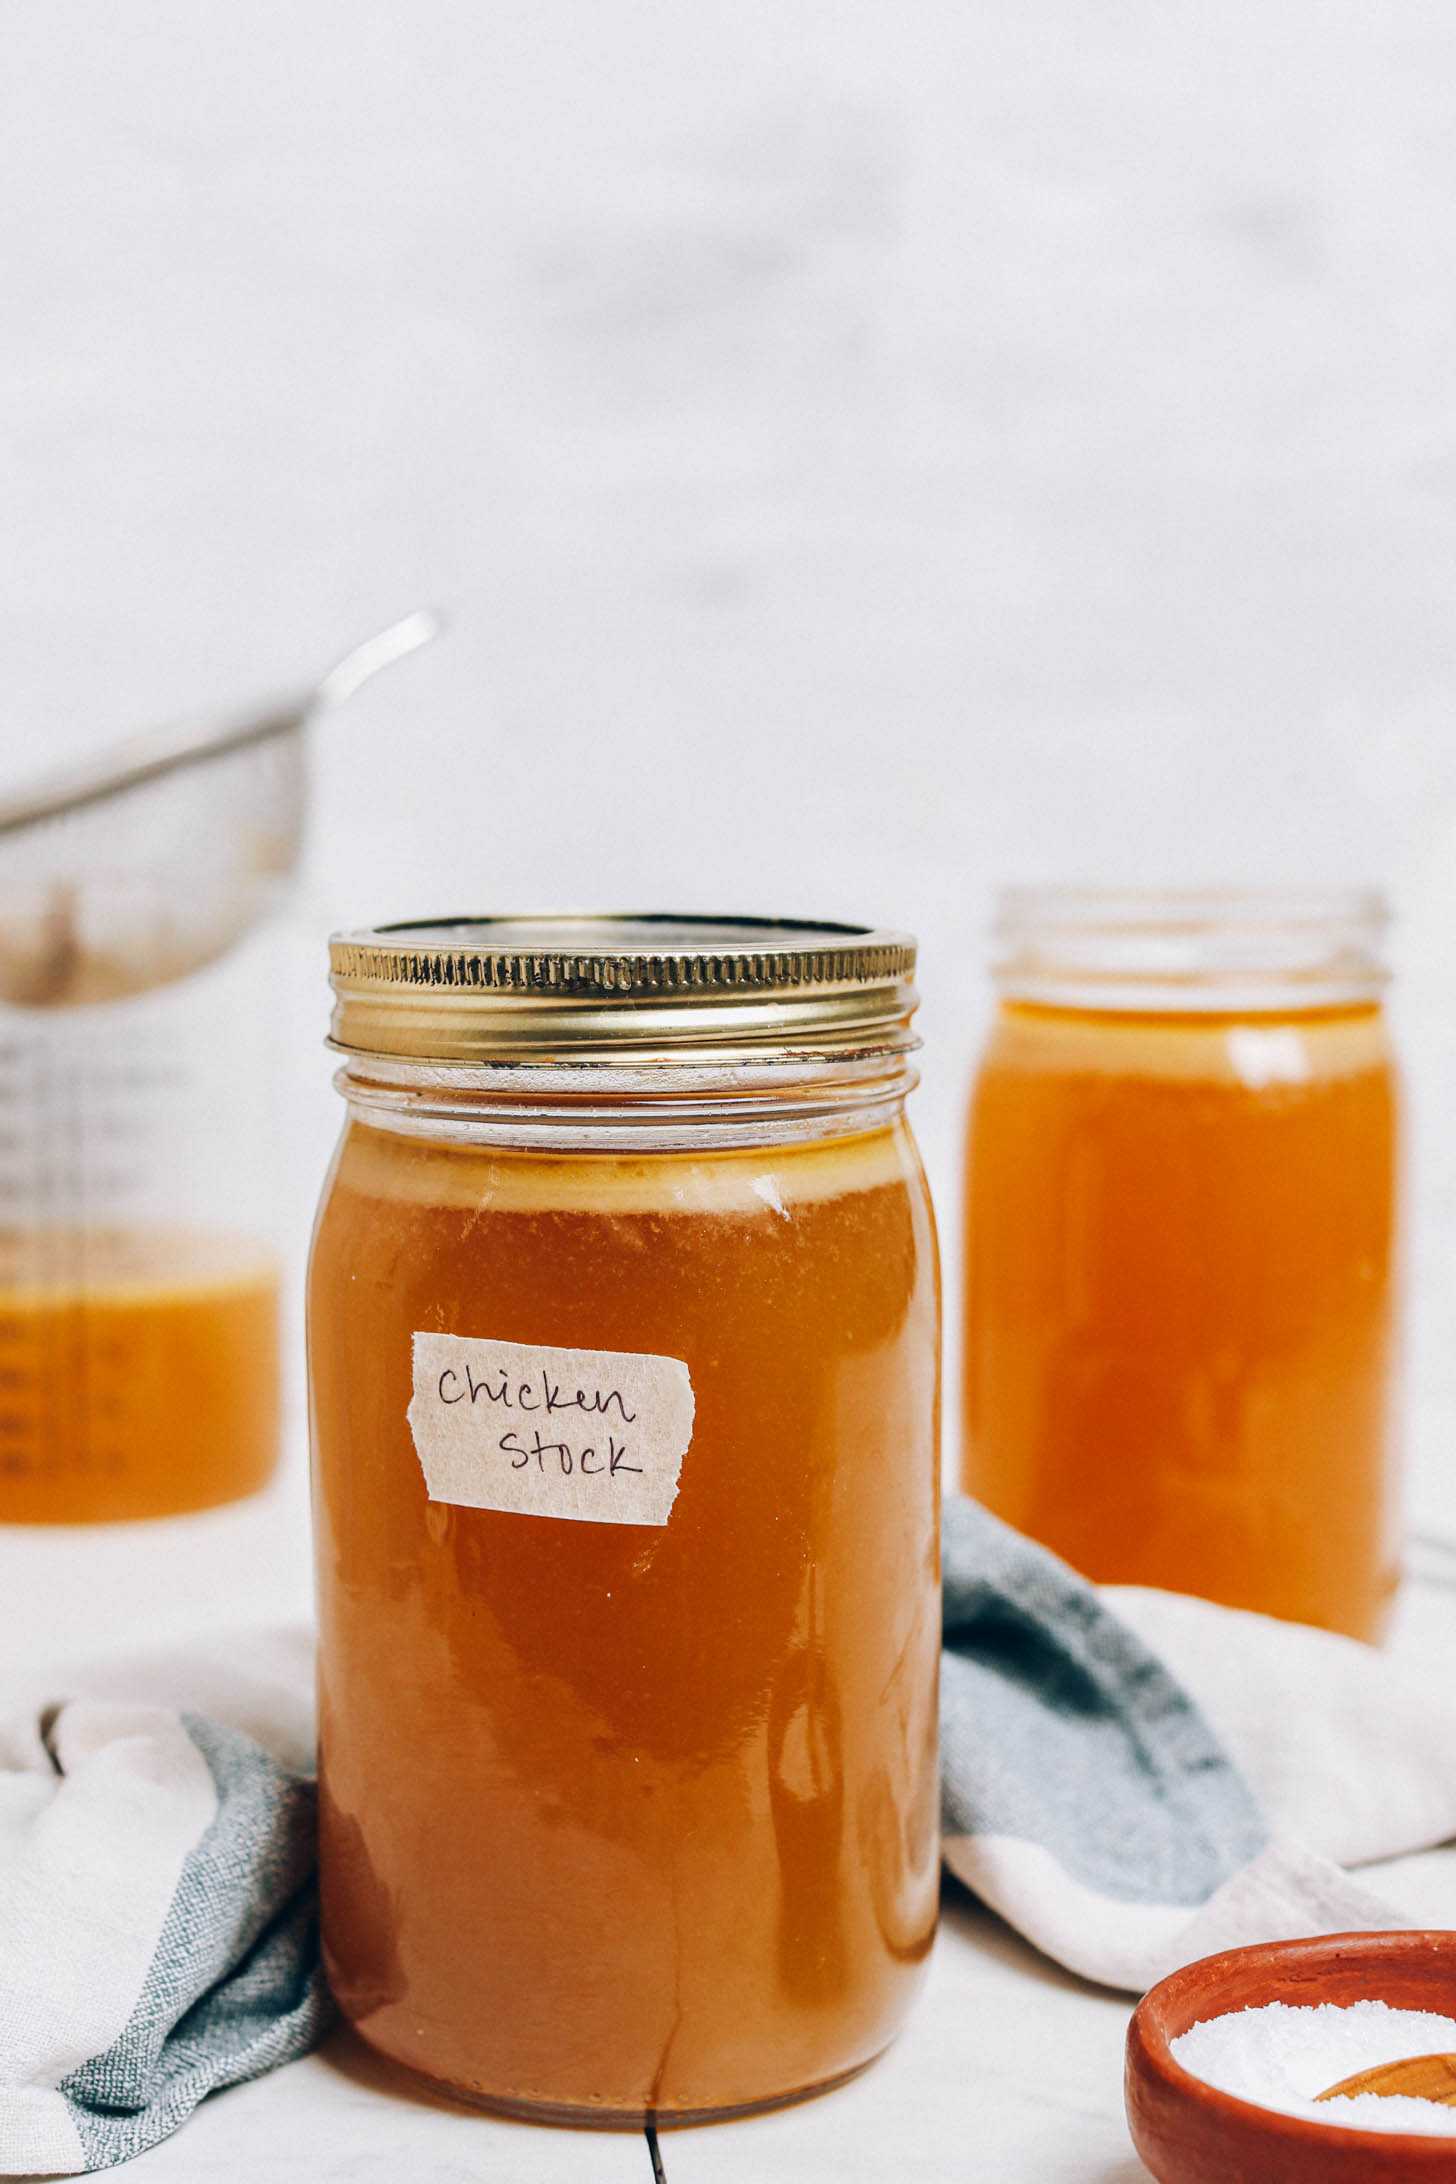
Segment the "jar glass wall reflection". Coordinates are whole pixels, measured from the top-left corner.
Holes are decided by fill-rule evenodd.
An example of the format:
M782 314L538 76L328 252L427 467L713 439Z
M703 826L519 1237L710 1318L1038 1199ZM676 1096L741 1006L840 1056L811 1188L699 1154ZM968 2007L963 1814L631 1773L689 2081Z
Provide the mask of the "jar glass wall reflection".
M1004 897L997 926L999 1007L972 1095L967 1158L963 1480L970 1493L1098 1580L1168 1587L1370 1638L1382 1630L1398 1576L1396 1082L1381 1002L1383 905L1369 894L1078 893L1033 889Z
M309 1331L321 1646L321 1861L326 1958L339 2001L372 2045L488 2106L627 2125L769 2105L832 2082L867 2063L897 2030L930 1945L936 1907L937 1275L929 1199L905 1118L913 951L892 935L694 922L532 920L404 929L334 943L335 1030L349 1115L319 1216L310 1274Z

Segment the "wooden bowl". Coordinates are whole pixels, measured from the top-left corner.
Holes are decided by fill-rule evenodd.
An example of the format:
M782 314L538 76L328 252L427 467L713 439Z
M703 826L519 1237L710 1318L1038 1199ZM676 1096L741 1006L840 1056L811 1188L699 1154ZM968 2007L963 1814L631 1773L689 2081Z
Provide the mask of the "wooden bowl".
M1184 2070L1172 2056L1169 2043L1203 2019L1276 2001L1305 2006L1379 1999L1394 2007L1456 2016L1456 1931L1406 1930L1335 1935L1231 1950L1190 1964L1152 1987L1133 2014L1126 2044L1125 2097L1129 2126L1137 2152L1159 2184L1384 2184L1439 2178L1456 2184L1456 2136L1373 2132L1280 2114L1222 2092Z

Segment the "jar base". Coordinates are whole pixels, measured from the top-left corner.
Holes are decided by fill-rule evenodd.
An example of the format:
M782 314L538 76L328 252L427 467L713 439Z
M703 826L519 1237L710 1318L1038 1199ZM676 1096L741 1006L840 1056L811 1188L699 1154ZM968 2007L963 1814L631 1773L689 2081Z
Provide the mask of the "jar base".
M54 1532L70 1529L102 1530L121 1526L159 1523L173 1519L207 1515L236 1508L266 1493L276 1480L276 1463L249 1484L232 1484L201 1499L190 1497L183 1501L150 1502L142 1506L124 1506L115 1500L80 1510L73 1507L33 1507L19 1511L5 1507L0 1495L0 1529L23 1529Z
M649 2107L610 2108L593 2104L573 2104L495 2095L474 2087L431 2075L372 2042L364 2029L355 2023L351 2029L372 2052L386 2057L415 2086L478 2111L515 2121L559 2128L612 2131L662 2130L736 2120L784 2109L837 2090L870 2069L892 2042L849 2068L782 2093L736 2103L679 2108Z

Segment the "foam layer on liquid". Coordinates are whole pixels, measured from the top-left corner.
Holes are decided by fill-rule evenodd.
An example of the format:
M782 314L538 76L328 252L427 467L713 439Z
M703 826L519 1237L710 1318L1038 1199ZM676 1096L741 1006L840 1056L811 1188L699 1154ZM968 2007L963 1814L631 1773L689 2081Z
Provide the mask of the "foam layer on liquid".
M1081 1012L1007 1003L1000 1009L993 1032L991 1057L998 1068L1074 1074L1084 1073L1229 1084L1257 1090L1276 1083L1306 1083L1388 1065L1390 1048L1382 1013L1375 1007L1261 1017Z
M907 1165L919 1172L907 1127L898 1123L869 1133L796 1145L630 1155L590 1151L557 1154L489 1145L432 1142L355 1123L340 1151L337 1180L358 1195L436 1207L468 1207L499 1212L567 1212L617 1215L681 1212L744 1216L904 1182Z

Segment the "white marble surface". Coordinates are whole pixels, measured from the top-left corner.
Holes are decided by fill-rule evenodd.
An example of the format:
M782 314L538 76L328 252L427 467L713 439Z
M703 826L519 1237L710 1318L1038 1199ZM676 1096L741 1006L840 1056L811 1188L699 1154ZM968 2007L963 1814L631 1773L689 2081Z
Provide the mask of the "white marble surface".
M29 1667L187 1642L190 1638L301 1620L312 1614L312 1576L304 1460L296 1443L287 1450L279 1479L267 1493L230 1508L118 1527L0 1526L0 1623L4 1636L0 1681Z

